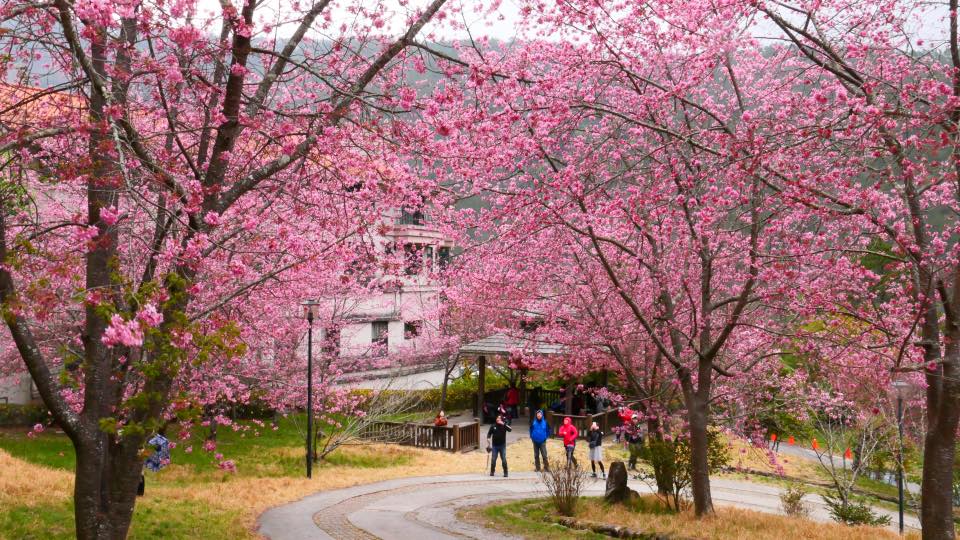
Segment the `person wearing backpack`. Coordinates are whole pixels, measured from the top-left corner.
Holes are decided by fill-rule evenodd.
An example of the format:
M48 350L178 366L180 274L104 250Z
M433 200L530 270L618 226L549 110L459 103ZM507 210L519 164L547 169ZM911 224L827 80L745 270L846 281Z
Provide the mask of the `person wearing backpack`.
M593 422L590 427L588 434L589 458L591 462L592 477L597 478L596 466L598 463L601 471L601 478L605 478L605 473L602 454L602 439L604 434L599 428L597 423Z
M540 459L542 455L543 461L544 469L549 472L549 467L546 448L546 442L551 433L549 424L545 418L542 410L537 410L534 419L529 428L530 437L533 444L535 463L535 471L540 472Z

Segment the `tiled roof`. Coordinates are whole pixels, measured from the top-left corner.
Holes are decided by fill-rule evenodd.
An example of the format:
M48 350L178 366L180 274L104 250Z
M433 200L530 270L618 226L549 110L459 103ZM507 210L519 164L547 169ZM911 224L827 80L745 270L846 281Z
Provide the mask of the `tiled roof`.
M500 355L505 355L515 352L542 354L560 354L564 351L562 345L529 339L513 337L502 333L498 333L462 346L459 350L460 354L475 355L481 354Z

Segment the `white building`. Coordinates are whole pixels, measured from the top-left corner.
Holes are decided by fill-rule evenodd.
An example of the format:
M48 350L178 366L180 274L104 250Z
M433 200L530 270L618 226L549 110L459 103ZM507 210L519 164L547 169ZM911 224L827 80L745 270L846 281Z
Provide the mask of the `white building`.
M330 303L337 324L323 329L322 338L326 348L338 347L340 356L362 356L375 352L397 353L402 349L416 351L417 343L439 333L439 286L433 275L449 262L453 243L436 228L431 226L424 213L396 210L385 215L384 235L373 240L377 248L386 258L403 253L401 268L397 268L396 275L379 275L375 278L383 285L379 291L362 297L348 296L324 300L324 304Z
M40 399L32 382L30 375L25 370L24 372L4 377L0 377L0 404L26 404Z

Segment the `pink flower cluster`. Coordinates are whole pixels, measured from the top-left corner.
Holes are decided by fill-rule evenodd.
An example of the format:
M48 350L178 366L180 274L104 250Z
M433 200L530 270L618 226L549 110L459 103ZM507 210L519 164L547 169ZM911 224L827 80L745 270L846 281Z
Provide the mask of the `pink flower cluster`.
M128 321L118 314L112 315L109 327L105 331L101 341L109 347L120 345L130 347L138 347L143 345L144 335L144 329L158 326L163 320L163 316L153 304L149 304L136 314L135 319Z
M130 347L137 347L143 345L143 332L140 324L138 320L125 321L122 316L118 314L114 314L111 318L110 325L105 331L102 338L102 342L109 347L113 347L119 345Z

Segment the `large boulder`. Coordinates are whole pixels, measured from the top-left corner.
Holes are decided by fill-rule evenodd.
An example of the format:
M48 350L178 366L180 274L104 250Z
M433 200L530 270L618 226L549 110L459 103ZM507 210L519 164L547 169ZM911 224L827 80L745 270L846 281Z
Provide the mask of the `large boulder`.
M631 491L627 485L628 475L626 467L622 461L615 461L610 464L606 482L605 501L613 503L618 503L629 499Z

